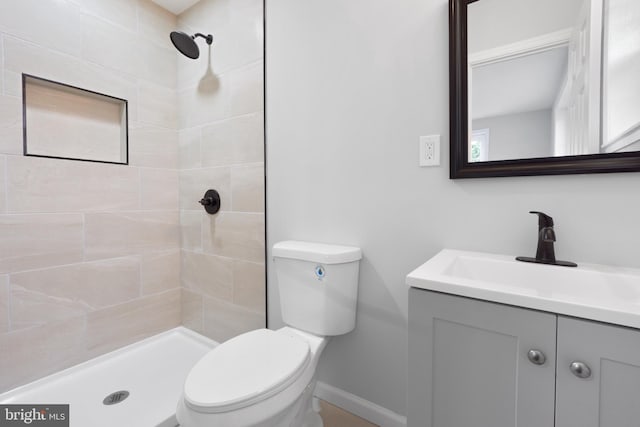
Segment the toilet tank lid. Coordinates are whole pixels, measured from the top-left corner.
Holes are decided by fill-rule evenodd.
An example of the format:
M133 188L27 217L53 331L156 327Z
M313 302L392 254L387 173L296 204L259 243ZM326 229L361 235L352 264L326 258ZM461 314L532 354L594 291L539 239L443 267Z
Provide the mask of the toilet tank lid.
M285 258L316 262L326 264L335 264L346 263L360 260L362 257L361 249L357 247L329 244L299 241L285 241L274 244L273 249L273 257Z

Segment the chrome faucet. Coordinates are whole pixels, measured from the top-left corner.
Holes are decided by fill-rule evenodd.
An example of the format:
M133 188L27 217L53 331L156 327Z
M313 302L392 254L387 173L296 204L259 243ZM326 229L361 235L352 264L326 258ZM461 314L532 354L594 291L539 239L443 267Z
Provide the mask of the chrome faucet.
M519 261L574 267L578 266L575 263L566 261L559 261L555 259L554 243L556 239L554 228L553 218L542 212L536 211L530 211L531 214L537 214L539 219L538 224L538 241L536 254L535 258L519 256L515 259Z

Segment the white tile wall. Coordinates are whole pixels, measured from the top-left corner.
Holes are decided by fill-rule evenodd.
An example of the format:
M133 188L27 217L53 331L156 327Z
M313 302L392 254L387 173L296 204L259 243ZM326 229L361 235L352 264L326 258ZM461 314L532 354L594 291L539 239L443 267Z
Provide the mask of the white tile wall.
M141 259L140 271L141 291L142 295L150 295L180 287L180 267L181 259L179 250L165 252L156 252L148 254L142 254Z
M3 0L0 6L0 347L12 350L0 352L0 392L181 323L221 341L249 329L264 327L264 213L263 163L262 0L202 0L178 19L148 0ZM22 157L22 124L21 73L30 74L129 100L129 166ZM167 36L174 29L215 34L211 49L200 39L202 57L195 62L176 53ZM222 196L222 211L215 217L208 216L197 202L208 188L217 188Z
M211 48L200 41L201 57L197 62L178 56L178 78L180 174L180 189L182 268L182 320L184 324L217 340L223 341L245 331L265 326L264 229L264 169L262 31L262 0L202 0L179 18L179 27L186 32L213 33L214 42ZM206 214L196 202L208 188L215 188L221 193L221 211L213 216Z
M80 57L70 55L6 35L3 37L5 61L4 67L5 83L5 94L20 97L21 93L21 73L30 74L78 87L91 90L124 99L129 100L129 120L136 121L137 89L137 83L136 76L117 71L86 60Z
M133 31L137 29L138 23L136 18L137 10L136 2L129 0L111 0L107 1L101 0L70 0L81 8L82 11L98 18ZM144 3L140 3L143 10L149 7Z
M12 274L10 278L11 306L11 324L13 330L47 323L51 321L72 317L93 311L97 309L122 303L137 298L140 294L140 284L139 275L140 263L137 257L130 257L77 264Z
M0 277L0 334L8 333L9 327L9 278L6 274Z
M149 0L4 0L0 2L0 344L0 392L181 323L180 283L179 164L176 87L177 55L168 41L168 32L177 26L177 17L161 10ZM22 156L22 73L31 74L128 100L130 165L115 165ZM48 126L49 136L55 143L56 128Z
M201 295L206 295L229 301L233 299L233 260L228 258L221 257L200 253L187 251L183 251L182 256L182 283L185 288Z
M263 74L263 61L258 61L239 69L235 72L231 73L231 90L229 112L229 116L235 116L252 113L263 109L264 101L263 95L264 91Z
M203 298L201 294L182 288L181 291L181 301L182 325L199 333L203 333Z
M265 255L264 238L264 215L252 213L230 212L221 212L215 216L211 216L203 221L203 248L204 252L231 258L255 262L264 262Z
M138 47L138 40L136 30L120 26L85 13L82 17L82 58L88 61L110 69L115 69L131 75L137 75L137 67L142 54Z
M141 206L142 210L176 210L178 207L178 171L170 169L160 169L140 168L141 186Z
M176 52L174 48L169 49L158 44L151 40L144 38L139 38L136 40L132 40L132 50L135 51L137 70L137 75L149 81L175 91L177 81ZM168 33L163 37L168 38Z
M134 166L140 166L170 169L178 169L178 161L177 130L153 126L136 125L130 126L129 137L129 150L130 164Z
M201 156L202 166L208 167L242 163L262 162L264 157L263 124L263 113L258 112L212 123L202 128Z
M87 353L85 347L86 321L85 317L77 317L58 321L50 322L44 325L27 329L23 329L0 335L0 348L12 350L0 352L0 371L4 373L0 377L0 390L6 390L51 373L87 359Z
M0 214L6 213L6 185L5 181L6 171L6 156L0 154Z
M81 214L43 214L21 215L0 215L0 274L81 262L83 258L83 218Z
M179 239L179 216L177 211L142 211L138 212L92 213L85 214L85 260L93 260L145 253L178 249Z
M230 90L230 78L229 74L220 75L214 74L210 74L214 71L208 70L198 76L197 85L184 89L178 91L178 111L183 112L179 116L179 128L182 129L205 125L213 121L220 120L228 117ZM179 67L186 60L179 58Z
M169 36L170 32L175 30L177 26L176 21L176 17L171 13L155 4L151 4L146 0L136 0L139 5L138 10L138 34L150 41L170 50L174 49L170 41ZM123 0L131 3L131 0ZM178 68L174 64L174 70Z
M214 337L221 342L225 341L237 335L247 331L264 327L264 312L255 312L234 304L214 298L204 297L203 299L203 331L205 335Z
M59 51L78 56L81 50L81 41L82 21L81 10L75 5L67 1L19 0L3 0L0 4L0 31Z
M266 309L266 296L264 290L266 285L265 280L265 263L257 263L235 260L233 265L234 277L234 286L233 303L240 306L257 313L265 313Z
M0 153L9 154L18 154L22 153L23 146L22 141L22 108L20 98L0 95Z
M0 34L0 95L4 94L4 72L1 71L4 70L4 48L3 37L1 33Z
M163 128L175 129L177 124L176 107L177 102L175 89L164 87L150 82L140 81L138 89L138 118L139 122L149 125L154 125Z
M116 165L66 160L31 157L7 156L7 197L8 211L17 213L38 212L59 212L135 210L140 208L140 182L138 170L124 165Z
M201 141L202 133L202 128L192 128L180 131L179 136L179 145L180 167L183 169L189 169L200 168L202 165Z
M180 214L181 234L181 247L183 250L196 251L202 252L202 224L203 218L207 215L204 211L185 210L181 210Z
M232 204L232 210L240 212L264 212L264 163L238 165L231 167L231 182Z
M174 327L180 323L180 289L175 289L163 293L151 295L122 304L91 312L87 315L86 334L86 350L91 355L98 355L132 343L146 337Z

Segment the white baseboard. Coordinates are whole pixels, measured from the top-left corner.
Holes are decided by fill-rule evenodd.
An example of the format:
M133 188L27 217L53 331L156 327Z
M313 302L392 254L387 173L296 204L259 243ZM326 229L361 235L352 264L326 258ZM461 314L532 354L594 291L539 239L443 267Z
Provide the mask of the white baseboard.
M314 393L315 396L345 410L382 427L407 427L407 422L406 417L402 416L376 404L350 393L327 384L320 381L317 381Z

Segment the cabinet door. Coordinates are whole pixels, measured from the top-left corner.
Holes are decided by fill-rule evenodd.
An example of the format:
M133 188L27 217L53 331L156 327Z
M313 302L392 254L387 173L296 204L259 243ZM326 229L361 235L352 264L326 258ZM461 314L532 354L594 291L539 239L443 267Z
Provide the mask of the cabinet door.
M408 427L548 427L554 424L556 315L411 288L409 295L409 332ZM527 359L530 349L539 350L546 356L546 362L538 366Z
M558 322L557 391L557 416L556 427L636 427L640 425L640 334L638 330L559 316ZM590 368L590 375L584 379L579 377L570 369L572 362L581 362Z

